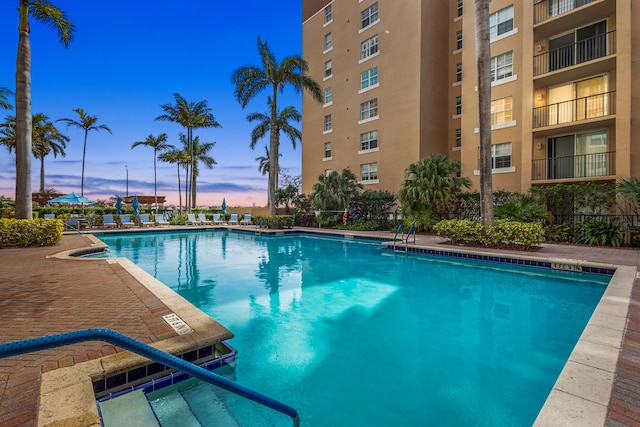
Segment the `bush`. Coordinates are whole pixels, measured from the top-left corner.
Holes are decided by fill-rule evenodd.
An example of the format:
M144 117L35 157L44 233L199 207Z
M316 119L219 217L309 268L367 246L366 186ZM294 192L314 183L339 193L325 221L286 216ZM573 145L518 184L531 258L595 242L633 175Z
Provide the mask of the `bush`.
M573 227L565 224L549 224L544 229L546 238L548 241L565 242L573 242L575 233Z
M461 243L482 244L483 240L482 231L482 224L479 223L470 219L453 219L449 220L444 220L437 223L433 226L434 231L436 231L439 236L447 238L453 243Z
M30 220L12 219L0 219L0 248L38 246L51 246L57 244L61 239L64 226L62 220L56 219L51 220L39 219Z
M277 215L273 216L257 216L254 221L257 225L261 220L265 220L266 226L270 229L279 229L292 228L295 224L295 215Z
M619 219L614 218L612 219L594 219L584 222L578 226L578 243L584 243L590 245L595 245L619 247L622 241L621 237L622 223Z
M345 224L339 224L333 227L335 229L345 230L364 231L375 231L380 229L380 222L376 220L366 220L358 219L360 220L350 221Z
M483 226L478 222L468 219L454 219L440 221L433 227L439 236L449 239L452 243L502 247L522 249L529 249L536 245L545 242L544 231L542 225L538 223L527 223L505 220L499 220L493 223L488 230L483 230Z

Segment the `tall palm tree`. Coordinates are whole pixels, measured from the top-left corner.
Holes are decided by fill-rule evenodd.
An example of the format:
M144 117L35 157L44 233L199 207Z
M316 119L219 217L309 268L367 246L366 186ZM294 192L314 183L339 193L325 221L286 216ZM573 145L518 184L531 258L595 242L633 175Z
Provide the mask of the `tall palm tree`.
M255 158L255 160L259 162L259 164L258 168L263 177L265 175L269 172L269 150L268 146L264 145L265 150L265 154L266 155ZM268 206L272 205L271 204L271 200L269 198L268 200ZM280 171L280 167L278 166L277 174L279 175ZM283 154L279 154L280 158Z
M178 93L174 93L175 104L164 104L160 106L164 113L158 116L155 120L162 121L169 121L177 123L187 129L187 146L191 162L191 170L193 171L195 159L193 152L193 129L206 128L221 128L222 126L216 121L214 116L211 112L211 108L207 107L207 101L189 102ZM187 209L190 213L190 207L195 205L195 193L192 186L196 179L192 172L191 180L187 175L187 182L191 182L192 188L192 204L189 204L188 197L186 203Z
M171 145L170 145L165 152L160 154L158 158L162 161L168 163L177 165L178 188L179 200L179 214L182 214L182 201L181 184L180 171L181 167L186 168L190 162L189 158L183 150L180 150Z
M86 149L88 133L91 131L97 131L104 130L110 133L112 133L109 127L103 124L97 124L98 118L97 116L92 116L88 114L81 108L72 110L78 114L79 118L78 120L67 118L63 118L58 120L66 123L68 128L71 126L79 128L84 130L84 139L83 152L82 165L81 188L81 194L83 197L84 183L84 175L85 165Z
M489 6L489 0L475 0L475 31L476 53L478 88L480 155L479 167L480 171L480 186L482 223L486 228L493 223L494 214L492 182L491 147L491 102L490 57Z
M0 109L5 109L9 110L13 109L13 107L8 101L8 97L14 93L9 90L9 89L4 87L0 87Z
M271 89L269 96L271 100L270 125L270 136L269 153L270 151L268 198L275 201L275 195L279 153L277 96L278 92L282 92L287 84L292 86L298 92L305 90L318 102L323 102L323 96L319 84L308 75L308 63L301 56L297 55L286 57L279 64L267 44L258 38L257 46L261 59L261 66L245 65L232 72L232 81L235 85L235 97L244 109L250 100L267 87ZM270 207L270 214L275 216L275 205L273 202Z
M350 201L363 186L357 182L357 178L350 169L343 169L339 175L337 171L333 171L329 174L319 175L317 183L313 185L310 197L312 205L322 211L342 211L347 208Z
M146 140L134 142L131 147L131 149L141 145L153 148L154 159L154 199L155 209L157 209L157 171L156 167L157 161L157 156L158 152L164 150L169 149L170 145L167 142L168 137L166 133L161 133L158 137L154 137L151 133Z
M66 47L73 38L74 26L67 18L65 13L47 1L39 0L20 0L18 29L19 33L16 69L16 152L16 180L15 217L21 219L32 219L31 174L32 116L31 109L31 54L29 32L30 34L29 14L33 15L36 20L57 31L60 42Z
M49 119L44 113L37 113L32 116L32 153L36 158L40 160L40 193L45 192L45 187L44 158L53 152L55 158L59 154L64 157L66 154L64 150L69 139L68 137L60 133L53 123ZM16 132L16 121L15 117L8 116L6 120L0 127L0 144L5 145L11 153L16 148L17 141Z
M62 157L66 157L65 148L69 138L61 133L44 113L38 113L33 115L32 121L33 125L33 138L32 151L34 156L40 160L40 193L45 192L45 176L44 161L45 157L52 153L56 158L59 153Z
M291 140L293 148L296 149L296 141L301 141L302 134L299 130L290 124L290 120L300 122L302 118L300 113L292 105L277 113L276 124L276 134L279 148L280 133L283 132ZM265 136L271 129L271 115L260 113L253 113L247 116L247 121L252 122L257 121L257 126L251 131L251 142L250 147L254 150L257 141ZM279 168L277 164L275 178L275 183L276 191L279 187L278 182ZM269 97L268 103L271 107L272 100ZM280 153L278 157L282 157Z
M212 169L217 163L209 154L209 153L216 143L214 142L200 143L197 135L193 141L193 161L192 172L193 178L192 188L193 206L196 207L196 179L199 175L200 170L199 165L200 163L209 169Z

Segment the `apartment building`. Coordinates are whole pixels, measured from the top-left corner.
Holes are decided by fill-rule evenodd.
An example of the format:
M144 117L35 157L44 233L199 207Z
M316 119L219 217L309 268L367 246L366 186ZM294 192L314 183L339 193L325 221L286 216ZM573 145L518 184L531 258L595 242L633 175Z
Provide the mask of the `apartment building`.
M366 188L399 191L408 165L434 153L443 153L462 162L462 174L472 179L474 189L479 189L478 152L478 122L474 0L303 0L303 55L309 64L311 76L320 83L325 96L323 104L303 95L302 190L308 194L320 174L350 168ZM632 7L632 0L491 0L490 5L493 188L525 193L530 186L562 182L607 181L640 175L639 120L631 120L638 114L640 29L632 27L632 22L640 22L640 6Z

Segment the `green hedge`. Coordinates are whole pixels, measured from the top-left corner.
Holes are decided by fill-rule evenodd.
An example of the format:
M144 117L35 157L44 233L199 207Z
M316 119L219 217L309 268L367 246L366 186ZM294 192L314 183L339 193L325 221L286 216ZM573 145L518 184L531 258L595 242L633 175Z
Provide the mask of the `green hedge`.
M295 223L295 215L276 215L274 216L259 216L253 219L254 224L259 224L263 220L266 225L268 229L281 229L290 228L294 227Z
M497 220L490 226L488 230L484 230L482 225L478 222L468 219L453 219L441 221L434 225L434 229L440 236L448 239L453 243L505 248L528 249L546 241L545 237L544 230L541 224L537 223L529 223L504 220Z
M48 246L55 245L61 240L64 226L62 220L56 219L36 219L32 220L12 219L0 219L0 248L39 246Z

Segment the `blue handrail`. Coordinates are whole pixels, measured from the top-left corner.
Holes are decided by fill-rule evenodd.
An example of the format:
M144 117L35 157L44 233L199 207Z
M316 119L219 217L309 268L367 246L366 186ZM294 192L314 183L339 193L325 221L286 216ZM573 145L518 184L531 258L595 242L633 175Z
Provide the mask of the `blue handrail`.
M411 235L413 231L414 238L414 244L415 242L415 238L417 230L416 226L415 225L411 225L407 233L407 237L406 238L405 243L408 244L410 235Z
M399 224L397 228L396 232L394 236L394 242L397 238L398 233L402 233L401 235L401 239L402 241L402 236L404 233L404 226L403 224Z
M297 410L258 392L235 383L223 377L191 363L112 330L101 328L91 328L81 330L0 344L0 359L7 357L88 341L100 340L115 345L143 356L154 361L183 372L201 380L214 385L268 407L289 416L293 419L294 427L298 427L300 422Z

